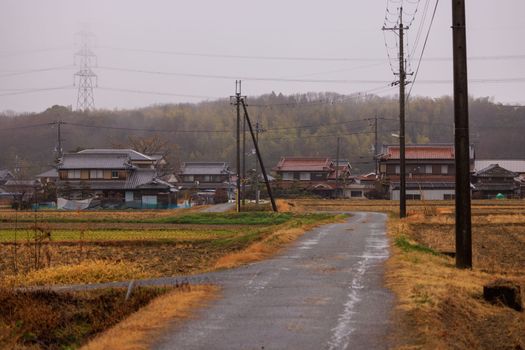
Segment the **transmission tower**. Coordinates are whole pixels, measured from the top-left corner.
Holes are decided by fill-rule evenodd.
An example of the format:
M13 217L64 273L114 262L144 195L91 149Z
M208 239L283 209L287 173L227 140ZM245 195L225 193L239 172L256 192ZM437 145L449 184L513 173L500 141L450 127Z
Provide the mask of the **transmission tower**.
M75 55L75 63L79 65L79 70L74 74L75 84L78 84L77 107L76 109L82 111L87 111L95 108L93 88L97 86L97 75L93 72L92 67L96 65L98 59L91 49L91 46L94 35L86 30L82 30L78 34L80 41L80 49Z

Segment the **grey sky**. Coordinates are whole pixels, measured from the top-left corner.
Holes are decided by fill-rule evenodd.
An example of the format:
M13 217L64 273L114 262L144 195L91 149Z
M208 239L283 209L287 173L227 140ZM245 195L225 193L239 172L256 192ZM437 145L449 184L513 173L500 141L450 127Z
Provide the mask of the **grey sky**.
M76 106L76 92L73 86L73 55L78 41L74 36L85 22L96 36L94 52L98 55L98 83L100 88L95 90L95 103L98 108L130 108L168 102L195 102L206 98L227 97L233 93L235 77L275 78L317 80L372 80L376 83L306 82L243 80L243 94L255 95L271 92L293 93L333 91L346 94L385 86L394 79L387 58L382 30L387 0L329 0L325 1L281 0L250 1L230 0L216 1L138 0L2 0L0 7L0 110L39 111L56 104ZM467 4L468 48L470 57L525 55L523 40L525 33L525 0L469 0ZM452 94L452 83L430 84L431 80L452 80L452 64L450 60L423 60L418 80L413 89L412 95L437 96ZM470 61L469 79L496 79L525 78L525 58L479 60ZM451 0L441 0L424 57L451 57ZM470 83L470 94L477 97L488 96L505 103L525 103L525 80L500 82ZM136 51L115 50L116 47L156 51L254 56L349 58L371 58L363 61L258 60L252 59L186 56ZM119 71L114 68L123 69L232 77L223 79ZM413 44L426 0L421 0L414 24L408 34L409 44ZM202 96L198 98L115 91L107 89L122 89ZM49 71L12 75L18 72L42 68L59 68ZM65 89L27 93L26 89L55 88ZM394 95L395 89L379 90L379 95ZM415 0L405 0L405 8L413 9ZM435 0L429 0L428 22ZM417 53L422 46L422 37Z

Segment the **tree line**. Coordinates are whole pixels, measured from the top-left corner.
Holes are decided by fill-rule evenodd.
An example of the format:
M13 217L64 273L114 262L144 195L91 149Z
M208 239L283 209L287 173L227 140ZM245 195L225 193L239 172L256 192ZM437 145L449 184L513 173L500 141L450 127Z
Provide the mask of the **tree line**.
M48 169L53 165L57 143L57 121L62 121L61 132L64 152L72 152L87 148L131 147L143 152L158 152L167 155L171 168L177 168L181 162L201 160L214 161L229 161L234 168L236 144L235 140L236 120L235 108L227 99L190 104L186 103L149 106L132 110L99 110L88 112L77 112L61 106L54 106L40 113L0 115L0 169L15 169L26 178ZM258 121L264 131L259 134L259 143L267 168L273 167L281 156L322 156L335 157L338 137L341 145L340 157L350 161L355 173L374 170L375 118L377 118L377 141L379 145L396 143L397 139L391 135L398 133L398 100L394 97L381 97L373 95L350 97L332 93L314 93L289 95L271 94L248 98L247 103L252 123ZM525 107L512 107L493 102L488 98L477 98L470 101L471 142L475 147L477 158L525 159L522 135L525 130ZM407 143L453 143L453 102L451 97L445 96L438 98L412 97L407 106L406 129ZM255 158L252 154L251 140L247 133L247 168L255 167Z

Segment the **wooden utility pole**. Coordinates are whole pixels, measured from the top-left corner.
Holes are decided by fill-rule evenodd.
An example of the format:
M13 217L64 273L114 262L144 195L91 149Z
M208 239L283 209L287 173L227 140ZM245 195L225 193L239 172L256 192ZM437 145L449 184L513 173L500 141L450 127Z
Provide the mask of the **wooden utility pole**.
M378 158L377 158L379 153L378 148L378 119L377 115L375 115L374 120L374 151L373 160L375 163L375 170L376 176L379 172L379 165Z
M452 0L453 62L454 87L455 157L455 185L456 251L456 268L472 268L471 218L470 173L469 119L468 112L468 87L467 70L465 5L464 0Z

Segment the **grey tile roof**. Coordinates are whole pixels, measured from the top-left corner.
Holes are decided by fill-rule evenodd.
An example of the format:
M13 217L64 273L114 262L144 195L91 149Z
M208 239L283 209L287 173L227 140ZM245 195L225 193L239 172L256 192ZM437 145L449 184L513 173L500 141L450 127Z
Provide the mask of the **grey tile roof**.
M72 189L79 189L83 188L93 190L114 190L119 191L123 190L146 189L150 188L153 189L171 189L173 186L168 183L157 178L155 170L145 169L136 169L131 171L130 177L126 180L71 180L67 182ZM60 183L64 186L65 181Z
M230 173L229 165L225 162L184 162L181 170L180 175L221 175Z
M127 154L132 161L153 161L157 159L141 153L132 149L86 149L77 153L82 154Z
M510 171L518 173L525 173L525 160L521 160L515 159L509 160L497 159L483 160L475 160L475 171L479 171L488 167L493 164L497 164L501 167Z
M4 179L8 177L13 177L12 173L9 170L5 169L0 169L0 179Z
M126 169L132 167L129 161L130 159L128 155L124 153L120 153L114 154L110 153L104 154L96 153L92 154L88 153L68 153L63 156L61 163L58 165L58 169Z
M53 168L35 176L37 178L58 178L58 171L54 168Z

